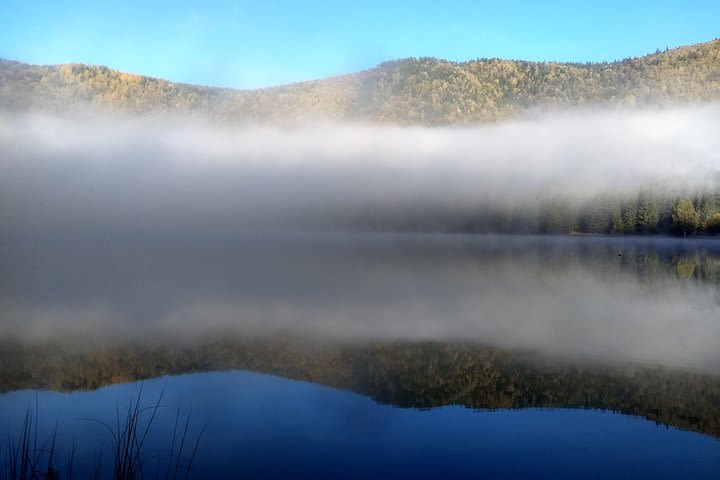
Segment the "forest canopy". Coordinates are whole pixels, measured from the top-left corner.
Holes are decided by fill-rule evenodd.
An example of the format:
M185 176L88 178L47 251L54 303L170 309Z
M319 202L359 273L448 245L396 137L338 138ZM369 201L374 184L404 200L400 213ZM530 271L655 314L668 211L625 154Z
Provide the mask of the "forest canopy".
M599 106L627 109L695 104L720 100L720 39L709 42L677 48L640 57L607 63L573 63L535 62L490 58L458 63L434 58L411 58L386 62L366 71L318 80L255 90L238 90L183 84L117 71L106 67L77 64L38 66L0 60L0 105L6 109L63 112L92 105L99 108L128 113L200 113L222 121L259 122L281 122L315 119L421 125L460 125L490 122L510 118L527 111Z

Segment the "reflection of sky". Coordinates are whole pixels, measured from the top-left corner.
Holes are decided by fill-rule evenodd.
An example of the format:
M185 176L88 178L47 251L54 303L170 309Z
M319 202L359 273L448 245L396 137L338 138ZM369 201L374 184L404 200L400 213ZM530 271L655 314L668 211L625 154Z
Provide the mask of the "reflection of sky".
M230 372L170 377L144 382L143 404L150 404L166 386L164 407L153 429L147 456L167 451L175 410L180 400L184 412L192 407L191 440L204 423L208 424L195 465L203 477L226 476L261 478L287 476L349 478L373 478L391 476L398 478L610 478L631 477L654 478L715 478L720 469L720 442L709 437L658 426L649 421L606 412L574 410L535 410L480 412L460 407L447 407L426 411L381 406L362 396L302 382L246 372ZM124 407L137 396L138 384L125 384L88 392L68 394L37 392L41 420L47 433L59 416L61 453L75 435L78 442L78 458L93 458L98 438L110 438L102 426L78 419L93 418L114 424L114 404ZM34 403L35 393L26 391L0 395L0 429L19 425L26 408Z

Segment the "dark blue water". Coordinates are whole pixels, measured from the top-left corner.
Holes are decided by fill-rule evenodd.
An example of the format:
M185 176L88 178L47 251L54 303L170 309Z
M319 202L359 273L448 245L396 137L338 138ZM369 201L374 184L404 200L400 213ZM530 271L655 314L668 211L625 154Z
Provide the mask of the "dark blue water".
M720 474L720 441L708 436L665 427L643 419L607 412L572 409L477 411L457 406L426 410L404 409L381 405L361 395L303 382L243 371L166 377L144 382L141 405L151 406L165 388L159 415L154 419L143 455L150 471L157 464L166 464L178 404L184 419L190 413L187 453L202 427L207 424L189 478L276 478L285 477L308 478L598 478L678 478L717 479ZM21 391L0 395L0 430L18 431L26 410L38 403L40 424L38 438L47 438L58 418L58 465L60 471L74 437L76 444L76 479L89 475L98 451L103 449L104 469L109 469L111 434L98 420L115 428L115 407L122 412L138 397L139 383L112 386L91 392L68 393Z

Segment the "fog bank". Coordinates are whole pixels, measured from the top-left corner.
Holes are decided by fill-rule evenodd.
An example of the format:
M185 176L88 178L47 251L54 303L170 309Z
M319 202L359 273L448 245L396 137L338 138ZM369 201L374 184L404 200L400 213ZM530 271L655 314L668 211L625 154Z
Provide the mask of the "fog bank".
M308 227L349 228L368 218L400 219L407 216L473 217L478 211L530 207L547 196L589 197L600 192L631 192L652 185L679 191L716 186L720 159L720 106L626 113L593 111L560 114L473 128L407 128L383 126L319 124L281 128L265 126L225 127L190 118L116 118L105 116L62 118L38 115L0 114L0 219L4 233L76 234L85 232L225 234L260 227Z

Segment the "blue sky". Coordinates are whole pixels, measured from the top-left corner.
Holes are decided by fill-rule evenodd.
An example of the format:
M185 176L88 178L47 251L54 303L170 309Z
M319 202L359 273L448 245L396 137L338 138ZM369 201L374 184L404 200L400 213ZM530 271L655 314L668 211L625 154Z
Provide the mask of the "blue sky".
M34 63L78 62L107 65L117 69L184 82L250 88L311 79L373 67L381 61L412 56L434 56L454 60L466 60L481 57L517 58L531 60L585 61L611 60L648 53L656 49L710 40L720 36L720 0L691 1L537 1L417 1L369 0L353 2L316 0L294 1L256 0L227 0L202 2L197 0L121 1L0 0L0 57Z

